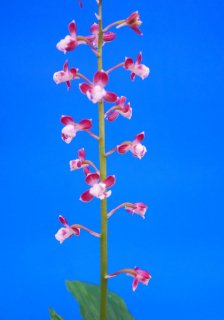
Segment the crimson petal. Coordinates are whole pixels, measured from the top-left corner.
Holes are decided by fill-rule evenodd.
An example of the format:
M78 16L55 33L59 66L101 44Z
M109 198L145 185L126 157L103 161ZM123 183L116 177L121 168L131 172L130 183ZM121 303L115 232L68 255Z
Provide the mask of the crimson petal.
M87 94L87 91L91 91L92 88L93 87L86 83L81 83L80 85L79 83L79 87L80 91L84 94Z
M107 92L105 96L104 95L104 100L106 100L108 102L116 102L117 98L117 95L116 94L111 92Z
M129 151L130 147L130 143L123 143L125 144L118 145L117 148L117 152L121 154L123 154Z
M85 152L84 148L82 148L78 150L78 155L81 161L82 160L83 161L84 160L86 155Z
M86 130L91 128L92 126L92 120L90 119L85 119L79 122L80 128L82 130Z
M97 71L94 76L93 82L95 82L93 83L102 87L105 87L108 81L108 77L107 73L102 70L103 71Z
M91 195L88 189L86 192L82 193L81 197L80 195L80 200L84 202L88 202L92 200L94 197L92 194Z
M100 177L98 173L89 173L86 177L85 181L86 181L87 184L92 186L97 183L99 182Z
M60 119L60 122L64 124L64 125L73 124L75 123L73 118L70 116L68 116L62 115Z
M74 20L70 22L68 27L69 31L72 36L76 36L76 32L77 30L75 21Z
M142 133L137 134L135 137L134 141L135 143L139 143L143 140L145 136L144 132L140 132Z
M68 223L66 219L61 215L59 215L59 220L62 224L66 226L67 224L68 226Z
M114 175L110 175L112 176L109 176L101 182L105 183L107 188L108 188L114 185L116 180Z

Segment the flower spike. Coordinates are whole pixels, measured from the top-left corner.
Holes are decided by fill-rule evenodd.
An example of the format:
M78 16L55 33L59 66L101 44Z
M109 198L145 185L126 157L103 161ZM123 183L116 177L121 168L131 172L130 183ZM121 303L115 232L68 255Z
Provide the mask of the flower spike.
M123 154L129 151L136 157L140 159L144 156L147 150L145 146L144 146L140 143L144 138L144 132L137 134L135 138L132 142L125 142L117 146L117 152L121 154Z
M77 74L79 69L75 68L68 69L68 61L65 61L62 71L55 72L53 75L53 79L57 85L58 84L63 82L67 82L66 83L68 90L70 89L71 85L70 81L79 78Z
M107 73L102 70L101 71L97 71L94 76L93 83L91 84L85 83L81 83L79 86L80 90L82 93L87 95L88 99L94 103L96 103L102 100L102 99L107 101L110 102L114 102L118 99L116 94L111 92L107 92L104 88L109 80L108 77Z
M108 188L114 185L115 183L115 176L109 176L105 179L100 182L100 176L97 172L95 173L88 173L85 180L87 184L91 186L91 188L85 192L80 196L80 200L84 202L88 202L92 200L94 197L98 198L102 200L109 197L110 196L112 192L111 190L107 191L106 192L106 188Z
M65 125L63 129L62 130L62 140L66 142L66 143L70 143L75 136L78 131L84 131L90 129L92 126L92 120L90 119L85 119L79 122L80 123L75 123L74 119L70 116L68 116L62 115L60 120L62 124L64 124Z
M131 71L131 79L134 80L135 76L136 74L144 80L147 76L148 78L149 72L150 74L150 69L146 66L143 64L141 64L142 58L142 54L140 51L137 57L136 62L134 62L132 58L127 58L125 59L124 68L127 70Z
M123 269L118 271L111 274L106 275L105 278L108 279L116 276L120 274L124 273L133 277L134 277L133 283L132 284L132 288L134 292L136 290L139 283L139 282L145 285L148 285L148 283L151 278L151 276L148 271L142 270L138 268L140 267L135 267L132 269Z

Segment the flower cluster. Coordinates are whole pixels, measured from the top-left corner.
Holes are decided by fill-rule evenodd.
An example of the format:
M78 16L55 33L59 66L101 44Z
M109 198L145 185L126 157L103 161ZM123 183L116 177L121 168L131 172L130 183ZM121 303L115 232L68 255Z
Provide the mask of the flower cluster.
M69 68L68 60L65 61L62 70L54 73L53 78L56 84L65 83L68 89L71 89L71 81L83 79L84 82L79 83L79 90L94 104L98 103L100 107L107 103L112 104L104 114L104 107L100 114L100 119L105 119L111 122L115 121L121 116L130 120L132 117L132 109L131 104L126 97L107 90L107 86L109 82L109 73L120 67L130 72L131 81L137 76L143 80L149 76L150 71L148 67L142 63L142 53L139 51L136 61L129 57L124 58L120 63L112 67L106 71L99 68L94 74L92 81L83 74L75 67ZM100 23L93 23L90 27L90 34L85 36L78 35L76 23L73 19L68 25L69 34L59 41L56 46L58 50L66 54L74 50L80 45L84 44L90 48L99 60L100 59L99 50L103 45L112 41L116 38L116 34L108 30L114 26L118 28L126 26L135 31L138 35L142 35L140 28L142 21L137 10L125 19L114 22L103 29ZM86 159L86 153L84 148L78 149L78 158L69 161L69 166L71 171L75 171L79 169L83 169L83 177L89 189L81 194L80 199L83 202L89 202L95 198L104 201L111 196L112 191L108 189L115 185L116 180L114 175L106 175L101 166L99 170L95 164L90 160ZM63 141L69 145L76 136L78 131L84 131L100 142L104 137L104 133L101 129L99 136L95 135L90 129L92 129L92 119L84 119L76 123L72 116L66 115L62 115L60 120L63 125L61 136ZM146 153L146 147L141 143L145 136L144 132L140 132L132 141L125 141L119 144L109 152L105 152L104 148L100 143L101 161L106 162L106 157L116 151L119 154L124 154L129 151L135 158L142 159ZM102 235L83 226L78 224L69 225L66 219L61 214L58 219L63 226L55 233L55 238L61 243L74 235L79 237L81 228L98 238ZM134 292L140 282L147 285L151 277L150 273L137 267L131 269L123 269L110 274L105 274L105 280L120 274L124 273L134 278L132 286ZM129 213L138 215L144 219L147 209L147 205L142 202L130 203L132 202L125 202L112 209L109 213L104 212L108 219L119 209L123 207ZM79 1L81 7L83 1Z

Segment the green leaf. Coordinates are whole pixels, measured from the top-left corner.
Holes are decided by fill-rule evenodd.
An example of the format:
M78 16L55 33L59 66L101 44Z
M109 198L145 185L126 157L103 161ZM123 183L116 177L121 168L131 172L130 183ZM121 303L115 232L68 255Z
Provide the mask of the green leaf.
M84 320L99 320L100 298L100 288L96 285L78 281L66 281L66 285L70 293L73 295L80 305L80 311L82 316ZM113 292L108 291L107 312L107 320L134 320L133 316L129 312L125 303L118 295Z
M63 320L63 318L56 313L52 308L49 308L50 314L50 319L53 320Z

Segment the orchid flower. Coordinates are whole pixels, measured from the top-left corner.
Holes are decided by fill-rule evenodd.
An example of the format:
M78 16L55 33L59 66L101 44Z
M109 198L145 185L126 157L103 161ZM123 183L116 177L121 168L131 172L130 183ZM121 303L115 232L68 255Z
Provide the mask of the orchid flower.
M83 168L85 176L86 174L86 177L89 172L90 174L90 171L88 167L90 165L97 171L95 172L99 172L99 171L93 163L89 160L85 160L86 153L85 152L84 148L78 150L78 159L72 160L69 162L70 166L70 170L73 171L78 169Z
M147 76L148 78L149 72L150 74L150 69L146 66L144 64L140 64L142 60L142 54L140 51L137 57L136 62L134 62L132 58L127 58L125 59L124 68L127 70L131 71L131 79L134 80L135 76L136 74L144 80Z
M68 90L70 89L71 85L70 81L74 79L80 78L77 76L78 70L79 69L75 68L68 69L68 62L67 60L64 64L63 69L62 71L55 72L53 76L53 79L57 85L58 84L63 82L67 82L66 83Z
M106 275L105 278L108 279L116 276L120 274L124 273L133 277L134 277L133 283L132 284L132 288L134 292L136 290L139 283L139 282L145 285L148 285L148 283L151 278L151 276L148 271L142 270L141 271L138 267L134 267L134 269L123 269L118 271L111 274Z
M126 104L126 97L122 96L121 97L117 99L116 104L117 105L111 108L105 113L105 117L107 117L107 120L111 122L117 119L119 115L121 115L126 118L129 119L131 119L132 115L132 109L130 105L130 103ZM109 113L109 117L108 115Z
M114 185L115 183L115 176L109 176L105 179L100 182L100 175L97 173L88 173L85 180L87 184L91 186L91 188L85 192L80 196L80 200L84 202L88 202L92 200L94 197L98 198L102 200L109 197L112 193L111 190L107 191L106 192L106 188L108 188Z
M66 143L70 143L75 136L78 131L85 131L91 128L92 126L92 120L90 119L85 119L79 122L80 123L75 123L73 118L70 116L68 116L62 115L60 120L62 124L64 124L65 125L63 129L62 130L62 140L66 142Z
M121 154L123 154L129 151L136 157L140 159L144 156L147 150L145 146L144 146L140 143L144 138L144 132L137 134L132 142L125 142L117 146L117 152Z
M125 210L130 213L132 213L132 215L136 214L140 215L143 219L145 219L145 215L147 208L147 207L144 203L140 202L135 203L125 202L112 209L107 215L107 218L109 218L119 209L125 207Z
M86 166L87 166L89 165L85 163L85 154L86 156L84 148L78 150L78 159L72 160L69 162L70 166L70 170L73 171L78 169L83 168Z
M61 244L66 239L72 237L72 235L80 236L80 228L73 227L69 226L68 222L67 221L64 217L60 215L59 217L59 221L61 222L64 227L59 229L55 235L55 237L60 243Z
M100 234L97 233L84 226L79 224L75 224L70 226L67 221L63 216L59 215L59 220L62 224L64 227L59 229L55 235L55 237L60 243L61 244L66 239L72 237L72 235L80 236L80 229L83 229L87 231L92 235L96 237L100 238Z
M92 34L92 35L86 37L90 43L91 43L93 47L98 48L98 44L99 30L99 25L95 23L89 28ZM105 32L103 35L103 43L107 42L111 42L116 36L116 34L112 32Z
M73 20L69 23L68 28L70 35L66 35L66 37L58 42L56 46L58 50L63 52L66 53L66 52L74 50L79 44L84 44L88 43L88 41L85 37L81 36L77 36L76 31L77 33L77 29L76 24L74 20Z
M91 84L85 83L81 83L79 86L80 90L82 93L87 95L88 99L92 101L93 103L97 103L103 99L109 102L114 102L118 99L116 94L111 92L107 92L104 88L109 80L108 77L107 73L102 70L96 72L93 79L93 83Z
M125 210L128 212L132 213L133 216L133 214L137 214L139 215L144 219L145 219L145 215L147 208L147 207L144 203L140 202L136 202L138 203L135 203L131 205L125 206Z
M137 34L142 35L142 33L139 28L139 27L142 23L142 20L141 22L140 17L138 11L135 11L127 18L115 28L119 28L124 26L128 26L136 32Z

